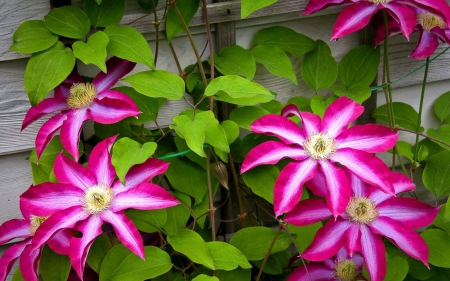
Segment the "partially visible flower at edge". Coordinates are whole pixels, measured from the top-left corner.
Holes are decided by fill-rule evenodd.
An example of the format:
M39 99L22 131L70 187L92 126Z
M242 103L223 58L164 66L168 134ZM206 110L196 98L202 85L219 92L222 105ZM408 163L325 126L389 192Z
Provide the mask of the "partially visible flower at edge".
M308 281L312 280L319 281L346 281L367 280L362 274L363 266L363 257L358 253L353 254L353 256L349 255L345 247L341 247L334 257L327 259L322 262L313 262L309 263L304 266L303 264L299 266L291 273L287 279L287 281Z
M30 108L26 115L22 125L22 130L38 119L47 114L59 112L44 123L39 130L35 141L37 158L38 158L60 128L61 144L77 161L79 157L78 144L82 126L85 121L90 119L102 124L112 124L120 121L125 118L138 115L139 111L137 106L132 99L125 94L115 90L108 89L115 85L117 81L132 70L136 64L116 57L113 57L106 62L107 70L107 74L100 72L91 83L84 83L81 76L74 72L61 84L54 89L54 98L47 98L43 100L37 105Z
M54 166L54 173L60 183L43 183L32 187L20 196L20 204L26 209L40 216L49 216L37 230L32 241L31 250L38 249L60 229L74 228L84 235L80 238L72 238L70 242L70 250L69 255L72 265L81 279L89 249L94 239L102 233L101 227L104 221L112 225L119 240L134 253L144 259L144 248L142 238L132 220L125 216L125 209L154 210L174 206L179 203L167 190L153 183L148 183L153 177L166 171L169 163L153 158L132 167L125 177L126 184L124 185L116 178L116 174L111 162L110 150L116 136L104 140L95 146L90 155L87 168L60 153L57 157Z
M303 258L313 261L320 261L330 258L344 245L351 255L358 251L362 253L368 271L373 281L383 281L386 271L385 247L381 236L386 237L410 256L421 261L428 267L428 248L424 240L413 228L418 228L430 225L439 211L439 207L433 207L416 199L404 197L397 197L384 193L378 189L363 182L352 174L348 172L353 193L345 212L335 219L330 219L317 233L312 243L302 254ZM332 215L322 199L307 199L298 203L293 210L286 215L285 221L297 226L302 226L311 224L328 218ZM392 172L390 178L397 194L415 189L414 183L408 178L402 174ZM323 186L325 180L323 174L320 174L306 184L315 195L325 197L327 191Z
M243 173L259 165L270 164L275 164L283 158L290 158L294 160L285 166L276 180L274 191L274 205L276 217L292 210L301 197L303 184L315 176L319 167L322 172L326 174L327 200L331 212L336 216L343 212L350 198L351 192L345 172L334 164L338 163L347 167L364 181L378 187L385 192L393 194L394 190L391 183L387 179L390 170L383 161L372 154L386 151L395 145L398 134L385 126L374 124L358 125L347 128L363 112L365 108L344 96L334 101L326 110L323 120L317 115L307 112L299 112L295 105L288 105L282 111L282 116L270 114L257 119L250 127L252 131L256 133L276 136L282 141L267 141L255 147L248 153L243 162L241 172ZM301 118L302 122L301 128L285 116L295 115Z

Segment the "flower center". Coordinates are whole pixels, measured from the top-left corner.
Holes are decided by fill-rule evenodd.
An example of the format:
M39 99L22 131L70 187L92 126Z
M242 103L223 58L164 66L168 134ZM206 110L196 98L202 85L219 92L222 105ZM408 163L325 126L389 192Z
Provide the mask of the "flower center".
M114 193L110 187L106 185L94 185L94 186L87 188L84 193L84 196L81 201L82 207L87 213L95 215L109 208L110 205L114 197Z
M351 221L356 222L363 224L367 224L377 219L379 214L375 204L369 198L363 197L351 197L351 198L345 210L347 214L351 217Z
M38 228L48 217L43 217L31 215L30 220L30 226L29 228L30 234L34 236L35 233Z
M89 105L90 105L97 95L97 91L96 86L90 83L76 83L71 86L70 90L69 95L67 98L67 103L69 108L73 109L77 109L85 107Z
M336 265L335 268L335 277L336 277L341 281L356 281L359 274L356 263L351 260L345 259L343 260L339 260Z
M439 27L439 28L443 29L447 27L447 24L439 17L433 14L429 13L419 13L417 17L417 21L424 29L429 31L435 27Z
M370 2L378 5L379 4L385 4L390 2L392 0L367 0Z
M334 143L335 141L334 139L325 134L319 133L308 137L304 144L304 148L310 157L314 159L322 159L320 160L328 159L335 151L336 153L337 148Z

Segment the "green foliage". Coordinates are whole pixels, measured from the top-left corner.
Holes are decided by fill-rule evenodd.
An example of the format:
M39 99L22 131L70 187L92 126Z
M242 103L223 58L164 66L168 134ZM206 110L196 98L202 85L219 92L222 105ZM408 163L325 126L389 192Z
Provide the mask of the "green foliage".
M131 219L138 229L145 232L150 233L161 231L165 225L167 221L167 209L147 210L142 210L128 209L125 214Z
M296 226L289 224L288 225L288 229L290 233L294 235L295 233L295 242L300 251L302 252L310 245L313 240L315 235L320 228L322 227L322 222L318 222L313 224L305 226Z
M137 0L138 3L142 10L146 13L152 12L154 9L153 4L153 2L156 7L158 4L158 0Z
M85 64L93 64L97 66L105 73L107 72L106 66L105 62L107 54L106 47L109 42L109 38L103 31L98 31L90 36L86 42L80 41L75 42L72 46L75 57L81 60Z
M437 229L429 229L424 231L421 235L424 239L428 246L429 250L429 255L428 262L431 264L439 267L450 268L450 236L445 232L441 230Z
M261 117L271 113L260 107L250 106L246 106L244 107L239 107L233 110L230 114L229 119L235 122L238 126L247 130L250 130L250 125L256 120Z
M106 27L112 25L117 25L121 20L125 10L125 0L103 0L100 4L96 2L98 0L84 0L84 9L90 20L91 24L94 28L101 27Z
M278 1L279 0L243 0L241 3L241 18L245 18L255 11L270 5Z
M427 135L433 138L431 140L443 148L450 151L450 147L447 145L450 144L450 126L449 124L445 124L441 126L436 130L432 128L431 128L427 130ZM439 140L440 141L435 141L435 140L433 139Z
M450 151L443 151L439 153L432 156L427 159L427 164L424 170L423 175L423 180L425 187L433 193L438 198L442 196L450 194Z
M30 20L22 23L17 30L13 33L13 45L11 45L10 50L16 52L26 54L30 54L48 49L55 44L58 40L58 36L49 31L44 22L40 20Z
M57 8L51 9L48 14L44 17L47 28L52 32L58 35L70 38L79 39L86 37L90 29L90 20L86 13L79 8L74 6L64 6Z
M188 27L193 17L199 8L200 0L179 0L173 5L177 8L170 6L167 13L166 22L166 33L167 39L170 43L174 37L179 34L185 31L183 23L180 19L180 16Z
M349 52L343 57L339 63L338 70L338 78L340 82L343 86L348 87L357 84L365 85L369 86L374 80L376 76L380 59L380 52L379 48L373 48L372 46L362 45L364 46L359 46Z
M284 251L279 252L269 255L269 256L265 265L262 272L273 275L278 275L283 273L283 269L288 267L289 262L291 258L291 254L288 251L284 250ZM253 263L257 268L261 268L262 266L263 260L260 260L256 261L252 261L252 265Z
M338 97L345 96L361 104L363 102L369 98L370 98L371 94L371 90L369 86L365 84L361 83L356 83L358 84L352 84L351 86L347 87L340 85L333 85L331 88L334 94L338 96Z
M251 270L249 269L243 269L239 267L234 270L230 271L228 271L218 270L218 276L220 280L224 280L243 281L250 281L251 279Z
M408 262L403 258L401 257L396 256L388 259L387 261L386 276L385 281L403 281L407 274L408 274L409 266Z
M19 267L18 266L15 272L11 281L24 281L24 279L22 275Z
M167 235L171 236L175 235L179 231L185 229L188 220L191 214L189 208L183 204L191 205L191 201L189 196L184 194L180 192L173 192L173 195L181 202L179 205L172 207L166 209L167 213L167 218L166 222L164 226L164 230L166 231Z
M157 70L155 71L146 71L137 73L129 76L123 79L125 81L131 84L134 89L138 92L144 95L154 98L165 98L171 100L177 100L183 97L184 95L185 84L182 78L176 75L166 71L162 70Z
M256 71L256 64L255 59L252 52L249 51L238 45L233 46L227 46L222 48L217 55L214 55L214 64L216 69L221 73L225 75L239 75L252 81Z
M330 97L325 100L324 97L317 95L316 95L312 97L310 105L312 112L322 117L323 118L325 112L328 107L336 98L337 97Z
M219 281L219 279L217 277L213 276L209 276L202 274L198 276L191 280L194 281Z
M244 181L248 187L252 189L252 192L268 201L268 202L273 204L274 191L273 191L275 184L276 179L280 172L275 166L269 165L263 165L254 168L248 171L242 175Z
M405 141L399 141L396 143L396 147L399 154L405 157L412 163L414 162L413 156L414 157L411 144Z
M56 253L47 246L45 246L42 251L42 253L39 264L39 271L42 276L43 280L62 281L66 281L69 275L71 267L70 261L68 256L60 255Z
M251 52L256 62L263 64L272 74L282 77L288 78L292 83L297 85L297 79L291 62L289 58L282 50L277 47L268 45L260 45L253 48Z
M213 260L215 268L229 271L235 269L239 266L244 269L248 269L252 267L242 252L241 253L238 249L227 243L223 242L213 241L215 242L208 242L206 243L209 253Z
M437 116L441 122L450 123L450 92L447 92L438 97L434 103L434 110Z
M393 102L393 108L395 115L395 125L414 131L416 131L417 127L418 114L414 108L410 105L405 103L399 102ZM386 103L377 108L372 112L372 117L373 117L382 121L388 123L388 115ZM424 128L420 126L420 132L423 132Z
M86 260L89 265L95 272L100 273L101 267L103 260L108 253L111 247L111 243L109 238L107 234L103 233L95 239L91 246Z

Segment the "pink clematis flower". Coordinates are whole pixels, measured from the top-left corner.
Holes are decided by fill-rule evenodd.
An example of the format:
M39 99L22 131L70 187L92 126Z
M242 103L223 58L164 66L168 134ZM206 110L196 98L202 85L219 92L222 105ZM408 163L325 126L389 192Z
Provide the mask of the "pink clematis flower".
M276 216L291 211L301 197L303 184L315 176L318 168L326 175L327 199L331 212L336 216L343 212L346 207L351 195L347 177L344 171L335 165L335 162L347 167L355 174L364 181L378 187L385 192L393 194L394 190L391 183L387 179L389 172L388 168L384 162L372 154L385 151L393 147L397 139L397 133L384 126L373 124L357 125L347 129L349 125L363 112L364 108L360 105L346 97L341 97L334 101L326 110L323 120L317 115L307 112L301 112L293 105L289 105L284 108L281 116L273 114L264 116L254 122L250 127L253 132L277 136L283 142L275 141L267 141L253 148L247 155L243 162L241 172L245 172L256 166L264 164L274 164L283 158L290 158L294 160L285 166L276 181L274 192L274 207ZM302 119L302 128L298 127L295 123L287 118L290 115L296 115Z
M367 25L374 14L381 10L386 11L389 15L393 17L398 24L401 31L408 40L416 24L416 18L411 7L415 7L438 15L443 18L450 9L445 0L311 0L302 13L307 15L329 7L341 5L349 5L344 8L339 15L333 29L332 40L342 37L361 29Z
M130 219L125 216L125 209L132 208L142 210L150 210L166 208L177 205L178 201L167 191L160 186L147 182L155 176L166 171L169 164L158 159L152 158L141 164L133 166L125 177L126 182L124 186L117 178L115 181L116 174L111 163L110 149L116 137L111 137L97 144L90 155L87 168L80 164L61 154L55 159L54 172L60 183L44 183L31 187L20 197L21 205L40 216L50 216L37 230L32 241L31 250L38 249L59 230L74 227L84 235L80 238L72 238L70 242L70 251L69 256L73 267L81 279L88 251L95 238L102 233L101 225L105 222L111 223L120 241L134 253L144 259L144 248L142 238L137 229Z
M83 123L87 120L91 119L98 123L107 124L112 124L131 116L137 116L139 112L138 108L134 101L125 94L115 90L108 89L116 84L119 79L131 71L136 63L114 57L107 61L106 65L108 73L100 72L94 79L92 83L83 83L82 77L74 72L61 84L54 91L54 97L45 99L37 105L30 108L26 115L22 125L22 130L43 116L51 113L60 112L47 120L39 130L35 141L37 156L39 158L42 152L60 128L61 144L77 161L79 157L78 144Z
M31 251L31 246L32 239L36 231L46 218L32 215L28 213L22 207L21 210L24 219L13 219L3 223L0 227L0 245L4 244L14 239L23 238L24 240L16 243L8 248L3 254L0 259L0 280L4 281L6 278L16 260L20 257L20 270L25 280L30 281L38 281L38 268L42 247L35 251ZM69 229L65 229L60 231L48 241L48 244L52 250L62 255L68 255L69 251L69 241L74 235L73 231Z
M312 280L317 281L341 281L343 280L348 281L367 280L362 274L363 266L363 257L357 253L352 256L349 255L345 247L342 247L333 258L327 259L320 263L312 262L306 265L306 270L305 266L301 265L292 272L287 279L287 281L308 281Z
M351 256L356 252L361 252L364 258L365 264L373 281L382 281L386 272L385 247L382 240L383 236L390 240L407 254L412 257L421 261L426 265L429 251L424 239L413 229L429 225L435 219L440 207L433 207L415 199L403 197L397 197L384 193L378 189L363 182L348 171L353 194L344 212L338 218L329 220L317 233L312 243L302 254L303 258L313 261L321 261L329 258L336 254L341 247L345 246ZM326 219L332 215L322 199L307 199L299 202L296 206L286 217L286 221L298 226L311 224ZM413 190L415 187L411 180L399 173L391 173L390 179L397 193ZM326 196L327 190L323 187L326 177L321 173L307 183L308 188L317 196Z
M415 30L419 31L419 41L417 45L410 55L412 57L418 59L423 59L432 55L437 48L440 40L450 45L450 31L449 26L445 21L445 20L438 15L430 13L420 9L414 9L417 19L417 23ZM377 30L375 38L375 44L377 45L385 39L386 33L384 24L381 24ZM389 37L400 32L398 23L394 20L390 19L388 22L388 29ZM446 17L450 19L450 15Z

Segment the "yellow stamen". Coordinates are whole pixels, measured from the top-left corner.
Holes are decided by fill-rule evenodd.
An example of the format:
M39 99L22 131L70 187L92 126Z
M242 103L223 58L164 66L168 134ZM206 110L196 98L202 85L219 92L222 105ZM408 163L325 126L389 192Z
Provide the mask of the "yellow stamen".
M335 151L336 153L337 148L334 143L335 141L334 139L325 134L317 133L317 134L310 136L306 140L303 145L305 150L311 158L324 160L329 158Z
M392 1L390 0L370 0L368 1L378 5L379 4L386 4Z
M379 214L379 213L375 204L371 199L364 197L351 197L351 198L345 210L347 214L351 217L351 221L363 224L367 224L377 219Z
M85 107L91 104L97 95L97 91L96 86L90 83L76 83L71 86L69 95L67 98L67 103L69 108L73 109L77 109Z
M436 27L438 27L442 29L446 28L447 26L446 22L444 21L439 17L433 14L429 13L422 13L418 14L417 19L418 24L422 25L422 27L426 30L430 31L432 29Z
M105 185L96 185L85 189L84 196L81 201L82 207L87 213L95 215L109 208L110 205L114 197L114 193L110 187Z
M343 260L339 260L336 265L335 268L335 277L341 281L356 281L359 274L356 263L351 260L345 259Z
M31 215L30 220L30 226L29 228L30 234L34 236L35 233L38 228L48 217L43 217Z

